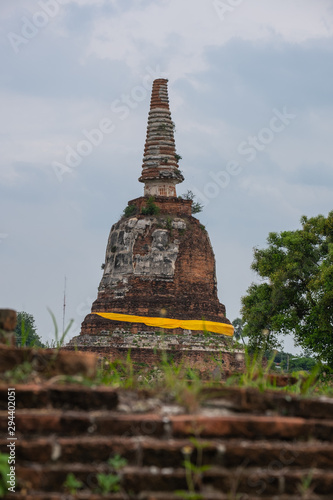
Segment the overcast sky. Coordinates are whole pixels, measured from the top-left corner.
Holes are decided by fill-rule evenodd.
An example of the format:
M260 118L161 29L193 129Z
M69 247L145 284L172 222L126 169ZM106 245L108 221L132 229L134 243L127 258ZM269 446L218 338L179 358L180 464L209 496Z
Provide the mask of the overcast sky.
M128 201L143 194L143 185L136 180L140 177L152 80L159 77L168 78L171 113L176 126L176 144L186 182L177 187L179 195L191 188L206 207L199 217L208 230L216 257L219 298L226 305L228 318L232 321L239 315L241 297L256 277L250 269L254 247L264 247L268 232L298 229L301 216L327 215L332 208L333 190L332 106L333 70L333 0L14 0L3 0L0 5L1 23L0 45L2 66L0 95L1 115L0 198L0 306L26 311L35 317L38 332L44 340L53 338L53 326L47 307L53 311L61 328L65 275L67 279L66 324L71 317L76 321L69 337L79 333L80 324L96 297L110 228L119 218ZM285 348L292 350L290 341Z

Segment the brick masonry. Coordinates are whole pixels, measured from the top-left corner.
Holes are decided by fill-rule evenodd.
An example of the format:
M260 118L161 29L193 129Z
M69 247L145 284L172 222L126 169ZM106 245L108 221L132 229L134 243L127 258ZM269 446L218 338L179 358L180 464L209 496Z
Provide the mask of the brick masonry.
M157 79L153 83L152 93L148 121L147 132L142 169L142 174L138 181L145 183L144 192L145 196L176 196L176 185L185 179L179 169L175 146L174 135L174 125L172 121L169 106L167 83L167 79Z
M123 218L112 227L108 241L104 272L99 288L97 300L93 303L92 312L116 312L126 314L155 317L163 315L170 318L191 319L202 319L230 323L225 316L225 307L218 301L215 271L215 259L207 232L194 217L186 215L180 217L164 216L149 216L138 215L130 218ZM121 323L104 319L95 315L88 315L82 325L81 335L92 335L121 328L125 331L136 333L142 329L153 332L154 328L146 327L141 324ZM181 329L172 333L182 333Z
M245 369L244 354L242 350L232 349L231 343L224 342L220 334L212 334L208 335L186 333L176 334L141 332L135 334L119 331L109 332L105 331L103 335L81 335L73 338L64 349L73 351L94 352L101 358L113 359L126 359L129 352L133 363L139 365L141 370L144 365L151 368L159 368L162 358L166 356L170 363L182 364L184 368L194 369L202 379L209 379L213 377L218 380L224 379L232 372L241 372Z
M16 484L15 492L2 496L6 500L13 498L21 500L123 499L144 500L174 500L189 496L176 494L177 489L189 493L188 475L184 467L184 459L196 464L200 472L192 475L193 484L200 498L207 500L327 500L332 499L333 483L333 399L328 397L305 398L279 391L259 391L253 388L230 387L218 384L192 391L190 384L177 394L172 391L122 390L104 386L72 384L59 384L59 373L94 377L97 358L91 354L13 348L9 346L0 346L1 361L10 360L9 365L0 364L0 452L8 454L8 386L15 387L16 402L15 417L15 465ZM17 367L28 360L40 375L38 383L19 384L1 375L4 371ZM119 476L119 493L97 493L98 474ZM83 484L73 496L67 492L64 483L71 472ZM120 470L115 470L107 461L118 454L128 462ZM45 367L59 358L63 359L57 367L57 375L46 369L39 371L40 366ZM154 339L162 347L180 335ZM204 347L200 335L192 345ZM141 350L149 339L148 333L142 340ZM130 342L132 335L119 339Z
M249 500L328 500L332 498L333 484L333 400L325 397L308 399L281 392L231 387L204 388L196 397L199 404L189 413L181 400L177 402L162 394L71 385L54 384L16 385L17 406L16 413L16 471L18 484L15 493L4 498L56 500L83 499L177 499L176 490L188 491L184 463L185 455L194 464L206 466L200 474L194 477L196 491L208 500L244 499ZM127 460L126 466L116 473L120 476L121 494L93 494L97 486L97 474L115 474L106 461L117 453ZM7 452L7 409L6 404L7 386L0 384L0 452ZM65 493L64 482L70 472L84 484L73 498Z
M139 180L145 184L144 195L129 202L128 216L124 216L112 226L107 245L103 276L99 286L97 299L92 306L92 313L101 312L108 312L150 317L164 317L185 320L203 320L231 324L226 316L225 306L218 300L215 266L215 258L208 234L199 221L191 215L192 200L177 198L175 185L183 180L178 167L179 157L176 153L174 138L174 126L169 108L167 79L156 79L153 85L142 171L142 175ZM93 314L88 314L82 324L81 335L99 336L108 332L110 348L114 339L112 332L139 334L146 331L154 333L156 329L139 323L129 323L112 321ZM178 328L167 332L182 335L185 331ZM153 196L153 210L147 214L147 209L152 208L148 200ZM80 350L82 342L76 340L76 344ZM223 349L223 336L219 349Z

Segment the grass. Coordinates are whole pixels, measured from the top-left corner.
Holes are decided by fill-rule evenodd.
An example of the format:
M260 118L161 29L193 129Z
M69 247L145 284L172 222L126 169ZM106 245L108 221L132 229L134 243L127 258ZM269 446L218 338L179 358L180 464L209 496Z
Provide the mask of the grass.
M100 361L96 376L92 379L82 376L57 376L57 383L73 383L91 386L105 385L117 388L137 390L142 389L162 394L166 394L189 410L195 410L200 403L200 393L203 387L215 386L223 376L224 366L221 355L215 356L210 356L210 363L216 367L211 370L210 378L203 380L198 370L188 367L183 362L176 362L176 350L160 350L161 358L158 366L148 363L134 362L129 349L125 358L113 360L106 358ZM277 373L274 369L273 358L265 360L262 353L251 355L245 351L245 369L243 373L238 373L231 376L224 383L229 386L248 387L255 388L260 391L271 390L285 391L304 396L315 396L320 395L333 396L333 381L330 375L325 377L324 368L320 365L315 366L311 372ZM34 365L27 361L0 375L0 381L20 383L31 382L42 375L34 370ZM61 346L70 326L70 324L60 338L56 327L56 338L53 344L56 348L55 354ZM282 388L277 385L283 375L289 383ZM227 346L228 350L232 353L234 349ZM207 334L207 342L210 343L210 339ZM159 349L154 349L156 354Z
M97 487L93 490L96 494L107 495L110 493L122 492L121 479L121 471L127 464L127 460L122 457L117 453L106 462L109 468L109 473L96 473L96 483ZM64 490L68 492L72 495L76 495L79 490L84 489L86 485L82 481L77 479L73 473L69 473L63 485Z
M106 358L101 361L97 374L94 379L81 376L57 376L57 383L74 383L90 386L103 385L126 389L143 389L153 392L165 393L190 411L196 409L200 403L200 393L203 387L215 386L222 377L224 368L222 353L217 356L210 356L210 361L216 368L212 369L210 379L203 381L199 371L188 367L182 362L176 362L176 350L154 349L154 354L160 351L161 357L159 365L155 366L150 363L133 362L130 349L124 359L110 360ZM274 354L268 361L264 357L264 352L250 354L245 348L245 372L233 375L225 382L227 386L250 387L255 388L261 391L270 390L281 390L305 396L311 396L322 395L333 396L333 382L332 375L325 376L325 367L319 364L314 367L311 372L277 373L274 369ZM20 383L35 381L41 374L35 372L33 364L27 361L0 375L0 381ZM72 319L64 331L60 336L58 326L54 314L49 310L54 326L54 338L50 347L55 348L55 356L64 343L66 337L72 325ZM233 353L242 349L242 344L226 339L222 350ZM279 375L285 375L292 382L284 387L278 387ZM215 346L215 340L210 332L205 331L204 335L206 344ZM164 344L164 331L154 333L162 338L160 343ZM24 344L25 330L23 326L22 337Z
M4 496L8 489L8 485L7 481L10 470L9 463L8 465L9 456L8 454L0 453L0 497Z
M63 346L65 338L69 331L74 321L72 318L69 322L69 323L66 328L63 332L61 336L59 336L59 331L57 323L55 316L52 311L48 309L52 319L54 327L55 343L54 348L58 349Z
M95 377L61 375L57 376L57 383L72 384L78 384L91 387L101 385L128 390L143 390L164 395L185 407L189 411L195 411L200 404L200 394L203 388L214 387L221 384L220 380L223 375L224 364L217 360L219 377L213 369L209 379L202 380L199 371L188 367L182 363L175 362L172 358L172 353L166 353L162 355L162 359L159 366L146 365L145 363L137 363L132 360L130 350L125 358L112 361L105 359L101 361ZM268 369L269 363L265 366L257 360L250 359L249 365L244 373L232 375L223 383L228 386L255 388L262 392L270 390L289 392L305 397L313 397L325 395L333 398L333 382L331 378L322 379L320 375L322 368L318 365L309 373L299 373L285 374L291 382L283 387L279 387L277 382L282 374L277 374ZM0 381L8 383L21 383L42 382L41 373L35 371L32 363L26 361L12 369L0 374Z

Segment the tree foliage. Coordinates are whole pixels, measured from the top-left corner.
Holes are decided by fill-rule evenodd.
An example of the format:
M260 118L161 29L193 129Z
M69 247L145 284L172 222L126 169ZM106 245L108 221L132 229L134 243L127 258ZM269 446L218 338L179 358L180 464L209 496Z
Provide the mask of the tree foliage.
M309 356L306 351L301 355L295 355L287 352L281 351L275 352L270 352L269 359L274 358L274 363L277 363L283 371L293 372L296 371L310 371L315 368L317 364L316 360Z
M193 192L190 190L188 190L184 195L183 193L182 198L186 200L190 200L192 201L192 205L191 210L192 214L195 214L201 212L203 209L203 205L199 202L195 200L195 196Z
M45 347L37 333L35 323L34 317L30 314L23 311L17 313L17 325L15 329L16 345L21 346L26 346Z
M237 340L241 339L244 345L245 345L244 339L243 336L243 322L241 318L237 317L232 323L232 324L234 327L234 338Z
M316 365L316 361L314 359L306 357L301 357L291 356L290 355L289 360L283 360L281 364L281 368L284 370L288 370L289 372L298 371L307 371L309 372L314 369Z
M251 339L249 343L252 349L278 347L278 334L292 333L298 345L315 353L319 359L333 366L333 210L326 218L322 215L310 218L303 216L301 220L302 229L277 233L273 232L267 237L268 247L264 249L255 249L252 267L264 281L260 284L252 284L249 288L246 296L242 298L242 314L245 325L243 334Z

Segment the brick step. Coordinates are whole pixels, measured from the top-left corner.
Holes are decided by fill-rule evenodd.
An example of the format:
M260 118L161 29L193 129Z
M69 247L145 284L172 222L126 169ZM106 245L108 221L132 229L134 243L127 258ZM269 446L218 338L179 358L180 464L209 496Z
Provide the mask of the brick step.
M76 492L75 496L63 493L49 492L43 492L33 491L30 493L16 493L5 496L2 500L8 500L12 499L21 500L104 500L125 500L129 499L134 500L181 500L182 496L167 492L152 492L146 491L142 492L137 495L126 496L122 493L111 493L102 495L81 491ZM307 493L306 496L294 495L285 495L261 496L245 494L239 494L235 496L216 492L205 492L204 500L304 500L332 500L332 495L320 495Z
M316 494L312 495L309 493L305 496L300 496L299 494L293 495L283 495L275 494L267 496L250 495L246 493L244 494L235 494L231 493L225 494L221 493L217 493L206 491L202 500L332 500L332 495L318 495ZM176 494L160 492L144 492L138 495L138 500L181 500L181 496ZM184 497L182 498L192 498L190 497ZM78 497L79 500L82 497Z
M121 493L97 494L87 491L88 492L83 492L78 491L75 495L71 495L68 493L46 492L48 493L37 491L32 491L28 493L24 492L23 494L19 492L8 495L1 497L4 500L9 500L13 499L20 500L126 500L130 498L133 499L133 497L126 497ZM319 498L319 500L327 500L324 498ZM179 496L177 497L177 500L180 500ZM151 500L154 498L151 496Z
M118 403L118 395L115 389L107 387L90 387L79 385L45 385L41 386L32 384L26 385L15 385L16 398L15 403L17 409L42 408L80 409L89 410L98 408L111 410L116 408ZM0 385L0 410L7 410L8 404L8 386Z
M333 414L333 399L328 397L304 398L281 391L269 391L261 392L256 389L231 387L222 386L214 388L203 388L198 397L204 408L224 409L233 412L260 413L279 414L283 416L299 416L303 418L331 419ZM16 385L16 408L47 408L78 409L92 410L97 408L102 409L116 409L119 397L126 396L126 391L118 391L109 387L88 387L80 385L60 385L40 386L32 384L24 385ZM7 410L7 386L0 385L0 410ZM137 399L146 399L150 396L146 391L136 394Z
M30 410L16 410L16 436L26 435L33 436L36 432L38 435L53 434L72 436L84 434L99 435L138 436L142 435L163 438L170 438L174 437L183 438L191 435L206 438L238 438L258 440L264 439L277 440L275 439L298 441L296 440L306 441L312 439L327 441L333 441L333 420L307 419L299 417L287 417L272 415L252 415L246 414L220 415L215 413L204 415L200 414L164 416L157 413L141 414L137 413L127 414L105 410L99 411L64 411L53 409L44 410L32 409ZM0 411L0 438L7 438L7 412Z
M126 496L122 493L113 493L101 495L88 492L78 491L74 496L67 494L49 492L47 493L32 491L34 492L21 494L19 493L13 494L3 497L4 500L16 499L17 500L102 500L125 500L129 499L134 500L181 500L182 496L167 492L143 492L137 495ZM204 500L302 500L302 498L309 500L332 500L332 495L320 495L314 494L301 497L299 494L295 496L291 495L256 496L245 494L241 494L237 496L232 496L228 494L209 492L205 492Z
M116 437L102 436L54 437L17 440L15 451L17 460L21 465L25 462L46 463L101 463L118 454L127 460L128 464L136 466L153 466L158 464L160 468L171 467L182 467L184 459L184 447L190 448L191 462L196 463L198 458L198 453L202 455L200 462L206 465L213 465L234 468L246 463L246 467L280 468L288 466L290 468L313 468L333 470L333 443L317 441L302 442L264 441L251 441L235 439L213 441L198 439L195 446L190 440L180 439L174 439L164 440L146 437ZM8 440L0 440L0 452L7 453Z
M246 493L259 496L280 494L295 495L300 494L306 478L311 478L307 491L325 496L333 493L333 472L319 469L295 469L291 470L287 467L279 470L267 470L260 468L247 467L243 465L234 469L214 466L202 473L201 482L203 494L205 490L226 493ZM90 489L94 489L97 484L96 473L110 473L110 469L106 466L98 466L72 463L72 464L47 465L33 464L26 466L17 465L17 475L20 479L22 485L31 490L54 491L59 490L70 471ZM121 476L121 486L127 492L139 493L145 491L174 492L178 490L187 490L186 474L184 468L135 467L131 466L122 469Z
M226 409L235 412L280 414L284 416L299 416L303 418L332 419L333 411L333 399L322 396L314 398L304 398L281 391L268 390L261 392L256 389L222 386L202 388L198 397L205 408ZM43 408L82 409L90 410L97 409L115 409L123 394L126 398L127 391L119 390L104 386L90 387L74 384L54 385L19 384L15 386L16 392L16 409ZM0 410L7 410L7 386L0 385ZM149 395L146 390L136 394L136 399L147 399Z
M236 387L230 387L223 385L219 387L204 387L200 392L199 397L204 407L219 408L226 408L235 412L264 413L268 413L280 414L284 416L299 416L303 418L332 419L333 411L333 399L325 396L321 396L312 398L307 398L277 390L267 390L261 392L254 388Z

